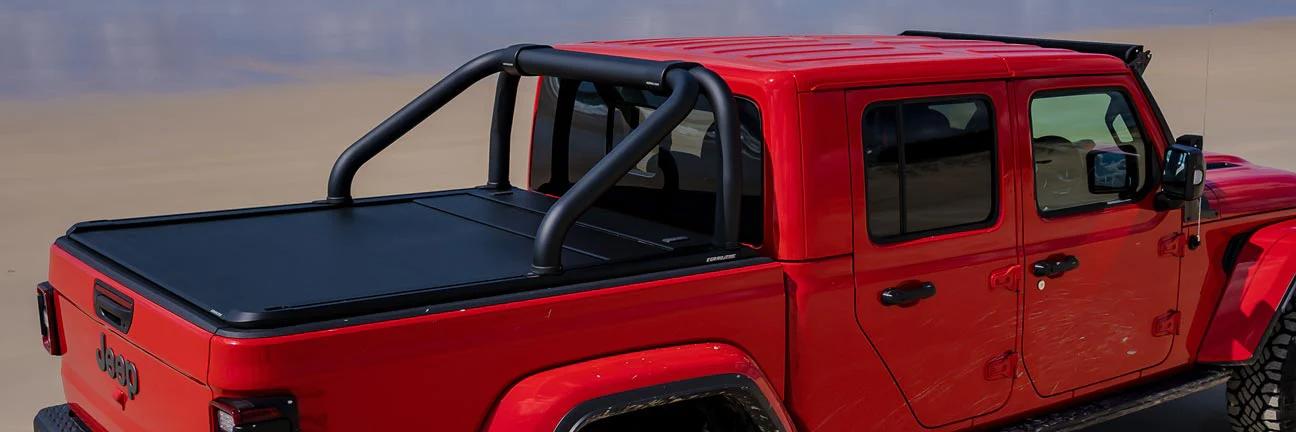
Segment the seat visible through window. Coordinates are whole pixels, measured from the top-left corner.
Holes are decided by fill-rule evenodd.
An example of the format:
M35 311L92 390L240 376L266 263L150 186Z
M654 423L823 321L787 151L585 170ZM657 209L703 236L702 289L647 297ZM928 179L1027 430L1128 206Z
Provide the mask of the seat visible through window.
M969 229L991 222L996 208L995 179L995 140L991 108L985 99L978 97L962 97L931 101L882 102L869 107L864 113L865 164L867 211L870 237L877 241L888 242L928 234Z
M1129 199L1128 193L1094 193L1089 186L1089 155L1093 152L1108 152L1121 153L1131 156L1135 166L1128 170L1134 190L1141 189L1146 180L1139 175L1138 167L1147 165L1149 152L1128 100L1122 92L1103 88L1044 92L1034 96L1031 101L1032 150L1034 163L1035 191L1038 211L1046 213L1092 206L1101 206Z

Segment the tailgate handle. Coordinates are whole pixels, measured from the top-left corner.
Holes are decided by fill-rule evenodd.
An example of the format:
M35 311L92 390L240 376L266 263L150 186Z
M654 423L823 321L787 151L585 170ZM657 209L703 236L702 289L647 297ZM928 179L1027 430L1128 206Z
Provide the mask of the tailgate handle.
M94 294L94 312L103 321L124 333L128 332L132 321L133 313L133 300L129 297L101 282L96 280Z

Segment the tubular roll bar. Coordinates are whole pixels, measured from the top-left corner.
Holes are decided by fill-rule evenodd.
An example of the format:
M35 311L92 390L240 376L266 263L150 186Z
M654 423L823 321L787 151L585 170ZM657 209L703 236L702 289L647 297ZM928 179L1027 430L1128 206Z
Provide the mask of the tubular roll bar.
M706 96L714 110L721 153L721 179L716 196L716 227L713 243L717 248L738 249L741 166L737 111L731 90L717 74L697 64L675 61L656 61L561 50L546 46L523 44L488 52L459 67L351 145L337 159L329 176L327 203L348 206L352 201L351 185L360 167L476 82L492 74L499 74L491 126L488 182L482 187L501 191L510 190L509 169L510 136L520 76L544 76L670 92L665 101L556 201L542 219L535 236L532 272L538 275L560 274L563 270L561 260L564 240L577 219L677 126L690 112L699 94Z

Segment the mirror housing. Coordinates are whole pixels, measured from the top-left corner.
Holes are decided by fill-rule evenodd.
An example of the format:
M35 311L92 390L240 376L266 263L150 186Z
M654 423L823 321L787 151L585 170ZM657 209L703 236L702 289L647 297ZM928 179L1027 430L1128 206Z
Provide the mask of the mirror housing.
M1202 196L1205 180L1205 164L1204 155L1201 149L1190 145L1176 143L1167 150L1161 181L1161 191L1158 196L1158 202L1162 204L1163 208L1176 208L1182 206L1185 202L1197 200Z
M1138 188L1137 180L1139 176L1138 168L1140 164L1138 155L1125 152L1117 148L1091 150L1086 155L1086 169L1088 173L1088 187L1089 193L1097 195L1118 193L1124 198L1136 193Z
M1180 135L1176 140L1175 144L1183 145L1195 148L1199 150L1204 150L1204 140L1201 135L1191 134Z

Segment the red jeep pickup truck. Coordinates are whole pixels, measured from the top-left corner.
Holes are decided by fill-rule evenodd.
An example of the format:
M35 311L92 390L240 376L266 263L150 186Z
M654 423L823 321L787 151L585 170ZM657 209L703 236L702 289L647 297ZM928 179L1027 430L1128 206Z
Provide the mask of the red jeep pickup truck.
M818 36L646 39L549 46L518 45L484 54L456 70L347 149L332 169L326 199L302 204L76 224L52 246L49 279L37 289L45 348L61 358L66 404L44 409L34 418L37 431L643 431L1071 430L1229 381L1229 412L1238 431L1296 431L1296 360L1289 360L1296 314L1288 305L1296 271L1296 175L1225 155L1204 155L1200 136L1174 138L1141 76L1150 55L1136 45L907 31L899 36ZM474 83L494 74L498 81L486 184L478 188L353 199L349 187L360 166ZM539 76L526 188L509 184L510 133L520 76Z

